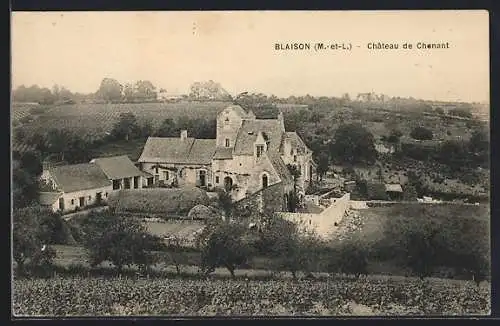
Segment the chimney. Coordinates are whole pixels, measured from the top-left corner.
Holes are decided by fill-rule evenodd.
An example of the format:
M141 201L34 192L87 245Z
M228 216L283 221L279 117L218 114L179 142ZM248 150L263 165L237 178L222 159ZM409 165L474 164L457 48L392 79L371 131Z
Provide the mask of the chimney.
M284 118L282 111L280 110L278 114L277 118L280 123L282 130L285 131Z
M181 130L180 137L181 140L183 140L187 139L187 130Z

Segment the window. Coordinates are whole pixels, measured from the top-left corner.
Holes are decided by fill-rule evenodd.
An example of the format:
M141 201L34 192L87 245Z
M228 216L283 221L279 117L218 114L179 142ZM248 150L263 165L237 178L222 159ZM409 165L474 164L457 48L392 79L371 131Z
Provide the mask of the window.
M267 188L268 186L268 178L266 174L265 173L262 177L262 188Z
M257 157L261 157L264 151L264 145L257 145L256 151L256 155Z
M156 166L155 169L155 174L158 174L158 166Z
M169 171L164 171L164 179L167 180L169 179Z
M88 200L91 200L91 196L90 197L89 195Z
M106 191L105 196L107 199L108 194Z
M293 161L296 162L297 162L297 157L295 154L293 157Z
M120 188L120 184L121 186L120 180L113 180L113 190L121 189Z
M131 188L130 185L131 187L130 183L130 179L129 178L125 178L124 181L124 187L125 189L129 189Z
M206 171L204 170L199 170L199 185L203 187L207 186L206 185Z
M71 199L71 205L74 205L74 199Z
M225 147L230 147L230 141L227 137L225 140Z
M219 176L216 176L215 179L215 181L218 185L219 181Z

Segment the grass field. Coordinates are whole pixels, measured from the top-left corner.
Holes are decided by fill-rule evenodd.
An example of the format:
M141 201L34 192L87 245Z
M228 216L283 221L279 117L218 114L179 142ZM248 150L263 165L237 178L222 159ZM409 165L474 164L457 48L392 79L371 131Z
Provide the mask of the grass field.
M372 243L382 239L384 231L384 226L389 219L402 218L416 218L420 219L431 218L440 219L452 217L459 219L466 218L471 218L489 222L490 220L490 211L488 205L481 205L477 206L471 205L449 204L417 204L394 204L384 207L373 207L366 209L356 210L360 214L363 222L362 227L357 230L353 233L353 237L356 237L368 243Z
M154 235L161 237L172 235L184 240L187 243L193 243L195 233L203 229L205 225L201 222L188 222L177 222L147 222L147 227L149 232Z

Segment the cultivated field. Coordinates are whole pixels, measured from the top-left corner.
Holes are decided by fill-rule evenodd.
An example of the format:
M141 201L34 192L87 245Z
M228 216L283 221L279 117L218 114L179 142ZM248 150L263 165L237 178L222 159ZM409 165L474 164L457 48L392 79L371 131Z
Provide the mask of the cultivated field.
M184 101L183 102L171 103L107 104L88 104L64 105L53 107L44 114L39 116L37 120L29 123L30 132L43 131L54 128L74 130L96 138L103 136L112 129L114 123L118 121L119 115L122 113L131 112L136 115L139 122L149 121L157 128L166 118L178 119L179 117L186 116L191 118L210 119L215 119L217 111L225 107L231 103L225 102L206 102Z
M23 279L15 280L13 286L13 313L18 316L53 316L168 315L186 316L193 315L282 315L309 316L376 315L485 315L490 313L490 289L487 283L478 288L470 282L462 282L441 280L428 282L408 278L401 281L393 278L379 279L369 277L356 280L338 277L335 279L307 281L277 280L242 280L214 279L210 280L192 279L140 279L118 278L58 278L49 279Z

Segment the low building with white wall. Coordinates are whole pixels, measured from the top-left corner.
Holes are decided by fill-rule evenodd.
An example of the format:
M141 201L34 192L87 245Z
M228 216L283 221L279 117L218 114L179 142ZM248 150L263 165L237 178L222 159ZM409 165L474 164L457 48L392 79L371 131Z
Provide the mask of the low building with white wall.
M49 207L55 212L68 213L93 205L105 204L109 195L112 191L112 183L104 173L97 165L88 163L78 164L51 167L45 165L40 179L42 183L39 199L42 206Z

